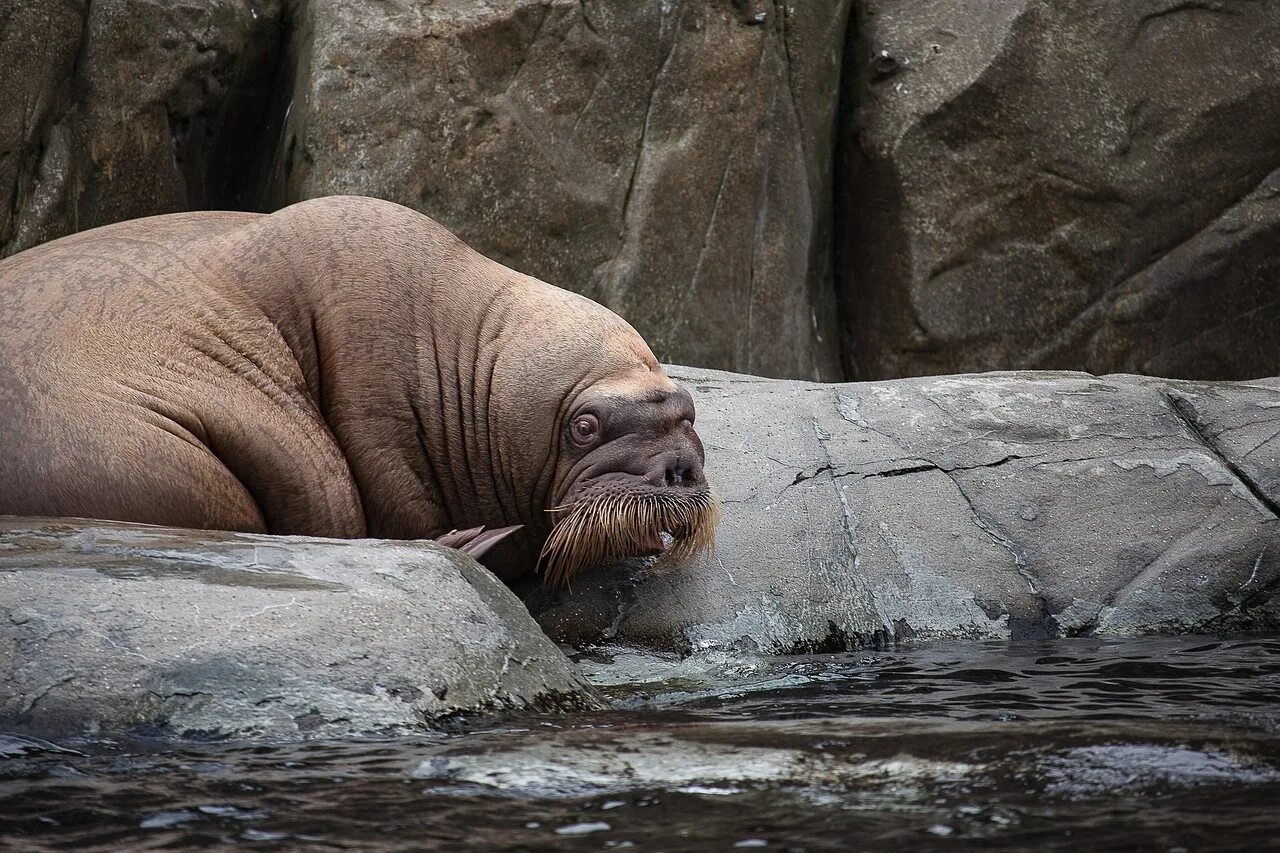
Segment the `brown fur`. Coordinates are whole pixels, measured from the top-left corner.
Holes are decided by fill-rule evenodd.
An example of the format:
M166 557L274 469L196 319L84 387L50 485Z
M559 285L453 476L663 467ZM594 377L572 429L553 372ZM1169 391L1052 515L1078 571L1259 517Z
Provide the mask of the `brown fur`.
M0 261L0 513L107 518L201 528L344 537L433 538L455 529L520 524L524 530L495 547L490 565L509 579L533 567L551 527L548 509L575 501L589 465L567 451L561 437L577 400L674 399L678 391L632 328L600 305L484 259L430 219L395 204L341 196L302 203L270 215L200 212L138 220L74 235ZM696 470L695 491L706 492L691 416L654 408L652 424L626 438L629 456L650 454ZM584 543L601 537L599 523L630 530L669 524L690 547L709 538L709 516L647 509L633 518L616 507L586 522L586 509L570 515ZM560 535L550 553L557 579L581 568L589 555L611 556L625 550L626 535L614 532L600 544L572 546ZM658 484L636 508L684 492ZM638 462L626 477L645 476Z

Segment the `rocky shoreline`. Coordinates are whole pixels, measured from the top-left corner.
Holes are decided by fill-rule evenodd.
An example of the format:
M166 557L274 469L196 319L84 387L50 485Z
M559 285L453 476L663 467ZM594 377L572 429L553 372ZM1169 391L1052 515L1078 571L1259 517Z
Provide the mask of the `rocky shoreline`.
M605 642L680 653L727 649L764 654L841 650L903 641L950 638L1007 639L1275 630L1280 620L1280 379L1211 383L1072 373L1004 373L834 385L794 382L678 367L670 373L695 392L709 475L726 504L715 554L659 575L640 562L586 573L565 591L523 588L524 603L472 560L428 542L349 541L185 531L102 522L0 518L0 727L38 736L139 729L177 736L282 739L428 729L456 715L496 709L597 707L597 691L553 641L582 646Z

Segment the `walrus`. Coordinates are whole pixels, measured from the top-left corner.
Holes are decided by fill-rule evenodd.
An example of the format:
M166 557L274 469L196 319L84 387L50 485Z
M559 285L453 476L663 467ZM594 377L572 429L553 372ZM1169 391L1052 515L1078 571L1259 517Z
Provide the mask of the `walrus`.
M484 551L484 563L507 582L536 569L555 584L611 558L662 553L668 563L685 559L711 544L719 506L706 479L692 396L669 379L640 335L618 315L583 297L508 268L475 252L437 222L405 207L365 197L331 197L299 203L270 214L215 212L169 214L97 228L29 249L0 263L0 514L121 520L190 528L347 538L435 539Z

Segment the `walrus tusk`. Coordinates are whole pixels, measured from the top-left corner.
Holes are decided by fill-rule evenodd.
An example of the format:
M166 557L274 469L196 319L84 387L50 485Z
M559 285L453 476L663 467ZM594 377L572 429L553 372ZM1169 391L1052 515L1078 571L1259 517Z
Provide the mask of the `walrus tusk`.
M483 526L474 527L461 530L453 530L435 539L437 543L460 551L478 560L494 546L511 534L521 529L524 525L514 525L499 528L487 529Z

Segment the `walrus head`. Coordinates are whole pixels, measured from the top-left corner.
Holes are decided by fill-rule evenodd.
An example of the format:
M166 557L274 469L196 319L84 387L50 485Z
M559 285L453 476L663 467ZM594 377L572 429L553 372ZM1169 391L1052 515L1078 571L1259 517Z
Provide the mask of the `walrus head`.
M619 316L586 298L537 282L522 294L523 306L531 316L556 319L536 327L523 323L520 341L505 348L493 381L510 389L518 384L522 393L501 395L504 400L521 399L520 408L505 408L501 420L510 436L545 435L549 443L514 467L541 472L533 492L545 518L531 525L537 566L546 584L561 585L583 569L624 557L661 555L658 568L685 561L712 545L721 507L704 474L705 453L694 426L695 412L692 396L668 377L640 335ZM509 443L512 455L531 453L528 440Z
M547 584L562 584L583 568L622 557L663 554L659 567L686 560L712 544L720 509L704 475L705 450L694 428L695 411L691 395L660 372L655 362L612 381L594 383L573 400L560 431L561 447L556 505L551 509L554 524L539 557Z

